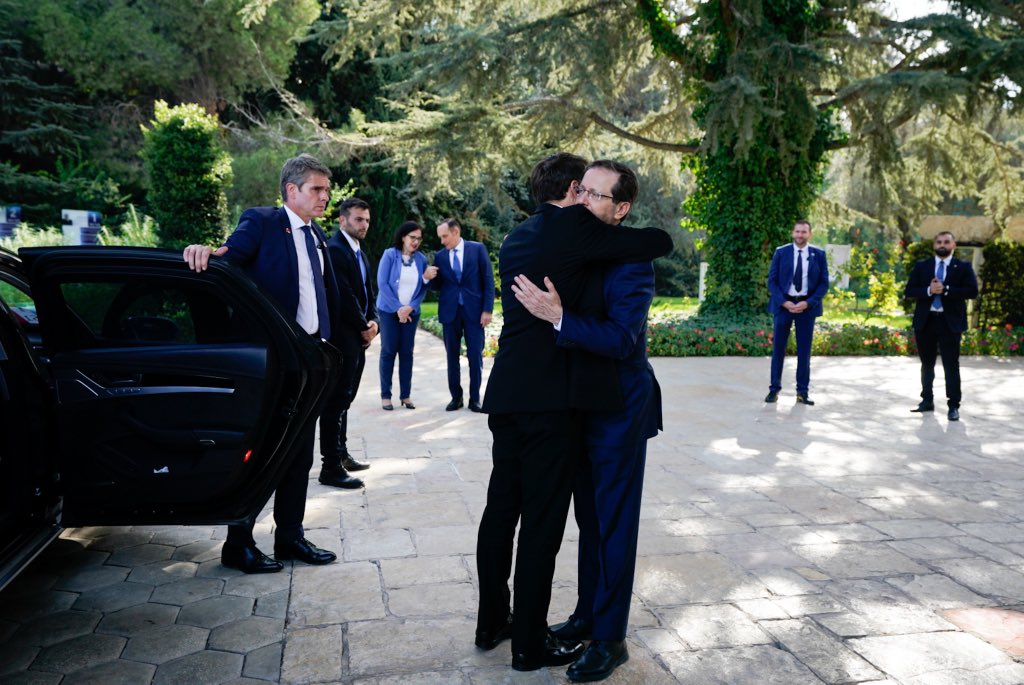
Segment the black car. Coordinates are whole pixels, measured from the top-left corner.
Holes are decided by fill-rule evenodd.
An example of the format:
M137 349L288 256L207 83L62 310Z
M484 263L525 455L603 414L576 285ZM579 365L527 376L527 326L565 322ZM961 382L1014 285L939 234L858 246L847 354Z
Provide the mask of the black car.
M173 524L224 524L244 520L266 501L302 428L314 419L338 364L337 350L313 340L271 302L240 269L215 259L203 274L190 271L178 252L145 248L87 247L22 248L18 256L0 249L0 589L66 527L92 525Z

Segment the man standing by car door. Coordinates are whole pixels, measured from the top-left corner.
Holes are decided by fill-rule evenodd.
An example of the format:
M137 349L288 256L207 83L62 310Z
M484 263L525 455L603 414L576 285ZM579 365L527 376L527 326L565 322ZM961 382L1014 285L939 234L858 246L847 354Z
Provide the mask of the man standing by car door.
M203 245L188 245L182 255L192 270L206 270L211 255L220 256L241 267L307 332L317 338L331 339L333 328L342 328L336 318L340 293L325 245L326 235L312 219L324 213L329 196L331 170L312 156L304 154L286 161L281 170L280 186L284 207L252 207L243 213L235 230L217 250ZM276 487L274 511L275 529L274 560L257 549L253 535L254 519L230 526L222 552L222 564L248 573L272 573L283 569L282 561L296 559L312 564L327 564L337 559L334 553L317 547L304 538L303 522L309 472L313 462L315 423L311 421L296 443L296 454Z

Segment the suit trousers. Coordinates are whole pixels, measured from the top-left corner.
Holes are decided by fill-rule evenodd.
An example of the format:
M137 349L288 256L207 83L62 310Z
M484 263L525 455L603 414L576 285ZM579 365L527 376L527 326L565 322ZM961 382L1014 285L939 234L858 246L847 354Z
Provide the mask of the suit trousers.
M315 443L316 420L311 420L298 437L294 448L296 452L276 486L273 515L275 523L275 542L279 544L299 539L304 535L303 524L309 474L313 461L313 451ZM255 517L244 523L229 525L225 545L243 546L254 545L253 530L255 523Z
M795 328L797 353L796 390L798 394L807 395L809 388L811 348L816 317L810 315L806 309L803 313L793 314L784 309L781 309L774 314L773 347L771 362L770 391L778 393L781 389L781 375L791 328Z
M417 327L420 313L413 313L407 323L400 323L396 313L379 312L379 319L381 344L379 366L382 399L391 399L393 374L396 356L398 357L400 395L400 399L408 399L411 395L411 385L413 362L413 352Z
M961 399L961 382L959 366L960 347L962 334L952 330L944 314L940 313L930 313L923 326L915 331L919 357L921 361L921 398L926 401L933 402L933 384L935 376L935 365L937 356L941 355L944 374L947 403L949 408L959 408Z
M463 399L460 361L462 340L465 339L469 372L469 400L479 402L483 363L484 329L480 324L479 315L472 317L463 305L459 305L456 310L455 320L443 325L443 339L446 351L449 390L453 399Z
M579 618L593 621L593 639L598 640L624 640L626 635L635 570L647 442L645 437L616 446L590 445L583 463L577 471L573 491L575 516L580 530L578 561L578 602L573 614Z
M583 441L579 417L575 411L493 414L488 421L493 436L492 469L485 508L481 518L477 544L477 560L480 594L477 630L492 631L506 621L510 611L509 578L512 570L513 544L517 521L520 525L515 567L512 642L512 652L538 658L543 651L556 555L561 543L569 507L575 466L583 456Z
M336 468L347 453L347 412L358 390L365 363L365 349L359 347L358 351L345 351L341 372L336 384L323 408L320 419L320 449L324 468Z

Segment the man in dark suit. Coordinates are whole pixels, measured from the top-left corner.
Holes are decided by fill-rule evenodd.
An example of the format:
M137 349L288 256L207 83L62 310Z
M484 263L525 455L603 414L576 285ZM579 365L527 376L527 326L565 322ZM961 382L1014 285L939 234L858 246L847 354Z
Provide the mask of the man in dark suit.
M370 222L370 206L360 198L349 198L339 206L339 231L329 240L328 249L340 293L339 319L342 323L341 329L331 341L342 350L344 361L338 383L324 407L320 420L320 446L322 457L322 467L319 477L320 484L349 489L362 488L363 480L352 476L347 472L368 469L370 464L354 459L347 450L347 412L358 390L365 363L365 351L378 332L378 327L372 274L367 256L361 248L361 242L367 234Z
M469 372L469 410L481 412L480 389L482 376L484 337L485 328L491 321L495 291L492 265L486 247L480 242L464 240L461 236L462 226L456 218L448 218L440 223L436 230L443 247L435 256L434 263L438 275L430 282L429 287L440 291L438 306L438 319L443 327L443 337L447 358L448 383L451 399L445 410L452 411L464 407L460 362L462 340L465 339Z
M768 309L774 318L773 345L769 394L764 398L767 403L776 403L781 386L781 376L790 330L795 327L797 348L796 401L806 405L815 404L809 397L810 359L815 320L823 311L822 302L830 287L826 253L822 250L810 245L811 225L805 220L799 220L794 225L792 233L793 243L777 248L772 259L768 279L770 298Z
M332 339L342 323L336 319L339 291L323 244L326 238L322 230L312 219L323 214L329 197L331 171L312 156L303 154L284 163L280 177L280 185L284 206L280 208L264 207L248 209L243 213L235 230L217 250L201 245L190 245L183 250L184 259L194 271L206 270L211 253L240 266L308 333L319 339ZM320 549L304 538L303 521L309 472L312 465L316 423L311 421L296 443L296 453L276 487L274 508L275 530L275 561L257 549L253 536L254 518L244 524L230 525L222 551L222 564L248 573L280 572L283 560L297 559L312 564L327 564L337 559L333 552Z
M629 658L625 642L634 576L647 441L661 428L661 392L646 354L646 321L654 293L655 276L652 262L609 265L602 276L606 312L603 317L583 316L563 309L556 288L548 281L546 292L520 276L513 287L517 298L533 315L552 323L557 331L557 344L571 350L581 349L616 360L615 366L626 406L622 411L588 412L584 419L586 457L579 466L573 488L573 503L580 532L578 562L578 604L567 621L551 630L558 637L571 640L593 639L567 673L570 680L586 682L604 679ZM637 178L630 168L610 160L598 160L589 165L579 187L578 198L596 217L611 225L619 225L632 207L638 193Z
M967 329L966 300L976 298L978 294L977 279L970 263L953 257L956 244L952 233L945 231L935 236L933 246L935 257L918 261L911 271L905 290L905 297L916 299L913 323L921 366L922 399L915 412L934 411L933 386L936 357L941 355L945 381L949 420L958 421L961 396L959 358L962 333Z
M492 471L478 535L477 558L480 593L476 645L486 650L511 637L514 670L530 670L573 662L582 652L582 644L553 637L547 629L547 615L556 555L561 542L570 499L574 469L585 449L579 410L618 411L625 407L612 359L581 352L571 353L555 344L550 324L532 316L512 295L513 278L522 275L539 284L548 275L568 307L587 315L603 313L602 267L610 262L647 261L672 251L672 241L666 232L655 229L627 231L606 225L574 201L586 162L573 154L559 153L537 163L530 176L531 189L538 206L533 215L513 230L504 241L499 257L504 322L483 405L493 437ZM519 532L514 583L514 610L510 612L509 577L511 573L514 533L518 522Z

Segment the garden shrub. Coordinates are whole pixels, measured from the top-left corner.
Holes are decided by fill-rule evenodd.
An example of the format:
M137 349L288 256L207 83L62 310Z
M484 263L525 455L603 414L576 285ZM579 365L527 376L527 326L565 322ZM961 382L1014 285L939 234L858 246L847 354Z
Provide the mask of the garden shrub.
M154 115L149 128L143 127L144 144L141 152L147 176L149 211L157 222L160 246L177 249L192 243L218 245L224 239L227 225L227 207L226 190L232 179L230 155L223 149L217 120L196 104L186 104L170 107L163 101L156 101Z

